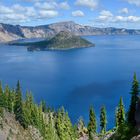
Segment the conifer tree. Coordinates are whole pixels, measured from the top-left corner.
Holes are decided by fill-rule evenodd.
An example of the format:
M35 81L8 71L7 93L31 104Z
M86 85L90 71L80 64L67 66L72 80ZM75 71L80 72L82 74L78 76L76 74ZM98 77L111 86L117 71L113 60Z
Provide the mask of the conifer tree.
M75 140L75 136L74 138L75 135L73 131L74 131L73 126L72 128L72 124L69 117L67 111L66 113L63 107L62 108L58 110L56 121L56 128L58 136L60 140L67 140L65 139L70 140Z
M15 89L13 89L12 88L11 93L10 95L12 95L8 97L11 98L8 100L12 102L8 105L11 105L12 111L13 113L14 111L15 102L15 98L16 92L15 94Z
M47 111L46 102L44 101L41 102L42 108L42 110L45 114Z
M38 113L39 115L38 110L38 106L35 104L33 104L31 110L31 124L37 127L38 127L38 122L39 116Z
M64 118L64 108L60 108L62 109L59 109L57 113L56 126L57 133L60 140L65 140L65 131Z
M14 111L16 120L19 121L20 124L25 128L27 128L27 125L25 121L25 118L23 110L22 98L22 94L19 80L17 83L16 93L15 98L15 102Z
M82 137L83 137L87 130L86 129L84 121L82 117L81 116L78 122L77 129L79 137L79 138Z
M115 112L115 123L117 129L118 127L118 107L117 105Z
M4 107L4 102L3 99L4 101L3 96L3 91L2 86L2 82L0 80L0 107Z
M116 117L116 121L117 127L121 126L125 121L125 111L122 97L121 96L119 104L117 108Z
M3 110L4 104L3 93L2 84L0 80L0 116L3 117Z
M100 121L101 133L104 133L102 134L106 133L106 126L107 122L106 111L105 106L102 106L101 109L100 117Z
M69 138L71 140L75 140L76 138L74 136L74 129L73 129L71 121L69 117L68 112L66 112L65 115L65 128L67 131L66 130L67 135L66 133L67 139Z
M53 114L54 113L50 112L48 114L48 122L46 126L46 137L45 135L46 140L58 140L58 136L55 128L55 120L53 116Z
M24 112L26 115L26 120L28 124L29 125L33 124L32 121L32 117L33 103L33 99L32 94L27 91L26 94L26 96L24 106Z
M137 125L136 124L135 116L137 103L138 102L139 88L139 83L136 76L136 73L134 73L133 81L132 85L131 94L131 101L128 114L128 123L132 125L133 126Z
M11 112L12 112L13 108L12 109L13 105L13 98L12 94L13 92L9 90L9 93L7 101L8 102L7 107L8 105L8 111Z
M10 90L8 85L6 85L3 96L4 100L4 105L5 109L9 110L8 109L8 101Z
M88 128L89 140L93 140L93 138L96 133L97 126L96 125L96 118L94 110L92 106L91 105L89 115L89 119Z

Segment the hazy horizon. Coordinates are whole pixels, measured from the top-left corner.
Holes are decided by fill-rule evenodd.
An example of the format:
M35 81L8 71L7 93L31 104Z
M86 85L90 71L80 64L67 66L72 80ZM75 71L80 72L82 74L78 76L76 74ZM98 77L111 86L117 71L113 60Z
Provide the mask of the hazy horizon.
M66 21L61 21L49 23L43 24L33 25L35 26L31 25L27 25L17 24L13 24L1 22L0 24L5 24L9 25L7 24L17 26L28 27L32 27L45 26L58 23L69 22L75 22L73 23L77 24L85 26L88 26L96 28L112 28L121 29L125 29L132 30L130 29L135 30L140 30L140 28L127 28L123 27L125 28L121 27L107 26L103 27L101 26L97 27L99 26L90 25L86 25L78 23L74 21L68 21L70 20Z

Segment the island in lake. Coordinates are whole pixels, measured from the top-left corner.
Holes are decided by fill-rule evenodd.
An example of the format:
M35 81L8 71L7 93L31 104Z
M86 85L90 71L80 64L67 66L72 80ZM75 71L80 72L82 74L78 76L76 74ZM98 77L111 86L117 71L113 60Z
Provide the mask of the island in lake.
M11 43L10 44L10 45L27 46L28 46L28 50L30 51L39 50L62 50L76 48L91 47L96 45L83 38L79 36L73 35L72 33L64 31L62 31L60 32L52 38L48 40L47 39L42 41L35 42L17 43L19 42Z

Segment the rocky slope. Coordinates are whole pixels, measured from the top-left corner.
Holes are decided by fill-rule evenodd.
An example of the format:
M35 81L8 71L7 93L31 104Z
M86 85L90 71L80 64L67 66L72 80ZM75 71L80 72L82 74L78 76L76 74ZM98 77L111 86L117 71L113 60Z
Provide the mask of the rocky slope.
M7 112L6 113L5 111L4 116L2 119L0 116L0 140L43 140L43 139L39 131L35 128L31 126L26 130L24 129L23 128L15 119L14 114L11 114Z
M126 35L131 34L129 35L137 34L135 35L140 34L140 30L130 30L126 29L108 28L98 28L87 26L80 25L73 22L73 21L70 21L66 22L62 22L46 25L38 26L34 27L22 26L18 25L0 24L0 42L6 42L15 40L25 38L48 38L52 37L61 31L68 31L75 35L80 35L78 36L87 35Z
M4 113L4 117L2 119L0 116L0 140L43 140L43 138L40 133L39 130L34 127L30 126L29 125L28 129L24 129L15 119L15 118L14 114L10 113L9 113L5 111ZM95 135L94 140L108 140L109 138L112 134L111 132L110 134L108 134L102 137L99 137ZM88 136L87 135L83 135L85 136L81 137L78 139L76 140L88 140ZM139 140L137 139L131 139L134 140Z

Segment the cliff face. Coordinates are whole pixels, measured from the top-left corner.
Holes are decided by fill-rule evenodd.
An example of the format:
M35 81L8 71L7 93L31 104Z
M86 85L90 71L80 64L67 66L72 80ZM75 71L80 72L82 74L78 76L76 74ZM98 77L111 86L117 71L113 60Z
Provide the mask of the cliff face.
M126 29L108 28L98 28L87 26L80 25L75 23L71 21L67 22L61 22L48 25L44 25L40 26L32 27L16 25L2 24L1 22L0 27L0 42L6 42L15 40L25 38L48 38L52 37L61 31L67 31L72 33L72 34L81 36L84 35L125 35L140 34L140 30L130 30Z
M4 116L2 119L0 116L0 140L43 140L43 138L40 133L39 130L38 130L35 128L31 126L27 129L26 130L24 129L23 128L15 119L14 114L11 114L7 112L6 113L5 111Z

